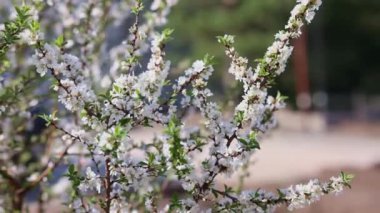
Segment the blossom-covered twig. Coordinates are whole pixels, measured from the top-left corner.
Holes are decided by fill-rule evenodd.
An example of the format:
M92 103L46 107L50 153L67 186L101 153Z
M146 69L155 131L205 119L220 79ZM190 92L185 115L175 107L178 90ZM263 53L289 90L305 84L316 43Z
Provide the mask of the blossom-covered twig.
M56 160L49 158L44 160L46 166L29 179L25 190L29 190L38 185L67 157L80 156L81 163L69 165L66 176L71 183L70 208L78 212L98 209L107 212L137 211L164 212L201 212L201 202L209 202L212 208L208 211L223 212L271 212L279 205L286 205L290 209L299 208L318 200L321 195L341 191L353 177L344 173L326 183L313 180L307 184L294 186L284 190L278 190L277 194L267 193L261 190L240 192L226 185L224 190L217 187L216 180L221 175L230 176L249 164L251 156L260 149L260 138L275 125L274 112L284 107L285 97L279 93L276 97L269 95L268 91L277 76L282 73L293 48L290 42L301 34L301 27L312 20L321 3L321 0L298 0L285 29L276 34L274 43L270 46L262 59L257 60L258 64L255 69L250 67L248 59L241 56L234 47L234 37L229 35L218 37L218 41L224 45L226 54L231 62L229 71L243 86L244 91L241 102L236 106L232 117L227 117L212 98L213 94L207 85L214 70L211 56L207 56L202 60L197 60L174 82L169 82L170 62L166 57L165 46L170 41L173 29L157 30L166 23L170 9L178 0L156 0L145 10L142 0L120 1L65 1L51 0L47 5L41 3L47 12L51 9L63 21L46 20L59 31L55 42L49 42L40 36L47 25L34 22L31 33L24 33L22 41L36 48L32 63L36 72L48 83L52 83L53 93L58 95L58 100L64 107L58 107L56 113L41 116L47 125L51 125L65 135L61 138L51 135L54 141L66 144L61 152L48 152L58 154ZM125 41L107 47L108 24L120 25L128 14L134 16ZM184 196L171 195L170 204L160 210L159 205L165 188L162 184L174 180L180 183ZM152 140L139 143L130 133L138 128L150 129L154 124L165 129ZM196 109L203 118L200 125L193 127L183 121L181 115L188 109ZM18 171L9 172L9 168L0 168L0 175L18 190L21 182L13 177ZM55 117L57 112L62 118L58 126ZM75 131L60 125L75 126ZM148 61L141 60L143 53L147 55ZM46 99L55 101L49 92ZM17 209L22 209L22 202L18 202ZM172 89L168 94L164 94L165 89ZM69 154L70 148L78 149ZM17 196L18 200L22 201L23 196Z

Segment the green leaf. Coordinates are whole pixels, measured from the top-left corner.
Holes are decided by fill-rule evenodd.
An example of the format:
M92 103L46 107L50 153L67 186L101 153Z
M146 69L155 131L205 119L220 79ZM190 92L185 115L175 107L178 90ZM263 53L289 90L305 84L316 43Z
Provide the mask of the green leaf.
M243 111L239 111L235 114L234 119L235 123L237 124L241 124L243 122L244 118L244 113Z
M259 71L258 75L260 76L258 77L266 77L270 75L270 73L266 70L265 65L261 65Z
M185 150L181 142L180 133L181 126L180 128L181 122L174 115L170 120L168 125L165 130L165 133L169 136L168 140L169 146L170 156L170 160L175 168L180 165L183 165L187 163ZM176 170L176 174L179 176L185 175L185 173L191 172L188 170Z
M138 15L144 8L143 3L142 5L142 0L136 0L136 6L133 6L131 9L131 10L133 14Z
M256 138L256 133L253 131L251 131L247 139L242 138L238 138L239 142L243 144L244 145L246 149L251 150L255 149L259 149L261 148L259 143Z
M284 198L286 195L287 194L283 193L280 189L277 189L277 193L278 193L280 199Z
M174 194L171 199L169 208L169 212L173 212L176 209L181 209L182 206L179 198L177 194Z
M261 149L259 142L257 140L256 133L253 131L251 131L249 135L250 148L251 147L253 149Z
M226 35L222 36L218 36L216 37L218 42L224 45L225 46L233 46L231 45L235 42L234 41L235 36L231 35L224 34Z
M55 43L56 46L60 48L62 48L64 46L65 42L64 36L63 35L59 35L61 36L58 36L54 43Z
M113 136L115 140L120 140L124 138L127 134L127 132L123 129L121 125L117 125L114 130Z
M68 170L69 174L71 174L75 173L75 166L72 164L70 164Z
M45 125L48 126L53 122L58 120L58 118L56 116L57 111L54 111L53 113L49 115L45 114L38 115L38 117L42 118L46 123Z
M340 174L341 177L343 182L344 182L344 186L345 185L350 188L351 188L350 182L351 183L354 177L354 175L353 174L349 174L342 171Z
M227 194L234 192L233 191L232 187L227 186L229 185L224 184L224 192Z
M204 62L206 66L211 66L215 64L214 58L215 58L214 56L207 54L206 54L203 59L203 63Z
M166 44L169 41L173 39L171 36L173 34L174 30L175 29L167 28L163 30L161 34L161 42L162 44Z
M113 84L113 89L116 93L121 94L123 90L121 90L123 89L115 84Z
M15 43L19 38L19 34L25 29L28 27L29 23L29 16L30 18L29 12L30 8L27 6L22 6L20 7L15 7L17 15L18 16L14 19L16 20L9 21L5 21L4 24L4 28L5 29L0 32L0 71L2 72L6 69L6 65L8 65L3 62L7 60L6 55L11 45Z
M283 96L278 90L276 97L276 100L280 101L284 101L288 99L288 97L287 96Z
M32 20L29 26L30 30L35 33L40 30L40 23L38 21Z
M240 138L238 139L240 143L241 142L243 145L248 146L248 142L243 138Z
M125 126L127 124L131 122L131 119L129 118L124 118L120 120L119 123L121 126Z

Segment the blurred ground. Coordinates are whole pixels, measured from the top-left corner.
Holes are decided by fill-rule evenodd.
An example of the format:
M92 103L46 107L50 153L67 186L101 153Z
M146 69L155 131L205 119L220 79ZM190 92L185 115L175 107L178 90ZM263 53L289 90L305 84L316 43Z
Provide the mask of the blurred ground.
M360 126L355 126L347 125L328 129L324 131L312 132L305 130L300 131L279 129L274 131L264 139L260 150L253 156L254 164L250 170L251 174L250 181L256 183L263 183L293 180L312 176L326 170L336 170L338 172L344 168L353 168L364 169L369 168L380 162L380 125L377 132L371 132L365 128L360 129Z
M320 201L304 209L292 211L296 213L376 213L380 212L380 173L380 163L369 168L361 169L348 167L343 169L352 173L355 174L355 178L352 183L352 189L346 190L341 194L337 196L333 195L324 196ZM307 179L297 179L286 183L265 185L263 188L274 189L277 187L284 187L302 181L307 181ZM326 170L313 176L323 179L327 179L332 176L336 175L337 171L336 169L332 170ZM276 212L289 212L283 208Z
M352 184L352 190L346 190L338 196L331 195L323 197L320 202L318 202L305 209L294 211L301 213L318 213L322 212L331 213L376 213L380 211L380 123L370 123L346 122L333 127L325 126L320 126L313 129L316 125L305 124L303 129L294 128L294 123L290 126L285 123L298 122L293 120L279 120L283 127L272 133L264 141L262 148L255 157L256 161L255 165L250 168L251 176L244 187L249 188L261 188L274 190L277 188L283 188L296 183L306 182L311 178L318 178L322 180L326 180L330 177L336 175L341 171L355 174L355 178ZM287 212L286 209L279 209L278 212ZM314 119L305 118L306 122Z

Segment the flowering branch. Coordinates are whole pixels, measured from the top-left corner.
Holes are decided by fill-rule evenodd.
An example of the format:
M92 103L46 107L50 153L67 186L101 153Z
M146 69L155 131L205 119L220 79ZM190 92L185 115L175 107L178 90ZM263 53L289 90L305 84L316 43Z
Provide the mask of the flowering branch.
M286 205L290 210L303 207L316 201L324 194L337 193L349 186L352 176L342 173L340 177L334 177L324 184L315 180L279 191L275 195L261 190L240 192L227 185L222 190L216 187L216 177L223 175L230 176L249 164L251 156L260 149L260 137L276 125L276 121L273 114L284 106L285 97L278 93L275 97L267 94L276 77L283 72L292 50L291 40L300 36L302 26L312 20L321 3L321 0L298 0L285 29L276 34L274 42L253 70L247 58L240 56L234 45L234 36L228 35L216 37L225 48L225 52L231 63L228 70L244 87L242 101L236 106L232 117L225 116L217 103L212 101L213 92L207 88L210 77L214 71L212 57L206 55L203 60L197 60L174 82L167 81L171 68L166 56L165 48L173 33L172 29L156 30L166 24L170 9L178 2L174 0L154 0L148 9L144 9L143 0L124 1L74 2L64 0L43 4L44 12L54 11L62 18L62 23L52 20L38 24L38 11L29 33L23 33L23 40L35 48L32 64L43 80L51 80L53 89L63 107L56 106L57 112L41 117L47 125L51 125L62 133L63 137L48 136L60 144L64 144L63 151L49 152L58 154L55 160L49 158L41 164L42 168L25 184L14 178L18 171L10 173L7 167L0 168L0 175L17 190L13 206L21 211L23 197L25 193L43 182L54 169L66 158L74 156L80 161L70 165L65 176L71 183L70 208L78 212L89 212L98 208L106 212L134 211L165 212L202 212L201 202L210 202L210 211L223 212L270 212L280 205ZM112 23L120 24L130 14L134 18L125 41L109 46L106 38L109 34L107 26ZM170 203L162 209L158 206L166 187L161 186L172 180L181 183L183 196L170 195ZM140 143L133 138L131 132L138 128L150 129L154 125L160 126L164 131L156 136L152 141ZM181 114L192 108L198 110L203 117L202 124L194 128L182 121ZM40 30L51 26L59 31L54 44L45 41ZM18 39L14 39L1 46L4 50ZM172 90L166 97L163 92L168 88ZM64 118L57 123L56 113ZM54 101L49 92L45 98ZM148 59L147 63L142 60L144 53ZM69 148L76 149L74 153L69 153ZM13 117L22 117L14 112ZM22 30L22 24L16 34Z

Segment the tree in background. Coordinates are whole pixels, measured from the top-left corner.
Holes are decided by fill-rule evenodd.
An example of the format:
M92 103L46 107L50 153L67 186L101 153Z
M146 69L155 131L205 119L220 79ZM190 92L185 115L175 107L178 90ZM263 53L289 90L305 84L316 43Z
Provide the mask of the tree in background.
M258 0L212 0L208 1L196 0L194 1L180 1L178 5L172 12L170 19L169 26L177 30L174 32L175 38L170 46L174 51L169 56L176 60L183 58L182 55L187 55L191 59L197 58L207 52L215 56L216 65L216 70L214 77L210 83L211 87L215 89L217 95L226 95L230 98L240 95L241 87L237 87L236 83L231 80L231 76L224 72L228 67L225 57L219 46L214 41L216 35L227 33L239 35L239 40L236 41L236 48L243 54L247 56L251 59L259 58L265 52L268 45L272 42L273 36L279 28L285 24L287 19L288 13L294 1L290 0L281 1L273 0L264 1ZM294 96L293 79L291 74L288 73L280 77L278 83L282 86L282 90L292 97Z
M325 63L323 68L327 79L326 88L328 92L345 94L343 93L358 91L369 94L380 94L380 88L377 82L380 82L380 68L378 62L378 53L380 49L380 15L378 11L380 10L380 2L375 0L365 0L361 1L349 0L335 0L333 1L327 1L321 15L322 15L320 28L322 36L324 51L323 51ZM311 42L311 50L318 48L319 43ZM311 39L313 42L313 34L311 34Z
M351 0L347 1L341 0L326 1L326 3L315 23L307 29L308 33L309 73L312 92L338 93L346 96L354 92L360 92L370 94L380 94L380 88L377 83L380 79L379 68L377 61L377 53L380 49L380 17L378 13L380 9L380 2L376 0L367 0L361 1ZM223 71L228 66L224 60L219 47L212 42L215 36L224 33L239 34L239 39L235 45L238 50L250 58L257 58L265 51L266 47L271 41L273 35L278 27L285 23L287 12L294 1L290 0L279 1L275 0L213 0L207 1L195 0L193 1L181 1L171 15L170 24L175 30L176 38L171 46L175 52L171 57L178 60L181 55L189 55L191 59L198 57L206 52L214 54L217 60L215 79L211 84L222 95L229 94L231 85L228 76ZM295 86L294 73L291 69L287 74L281 76L276 87L286 92L290 97L290 102L295 102ZM224 79L224 84L220 84L220 79Z

